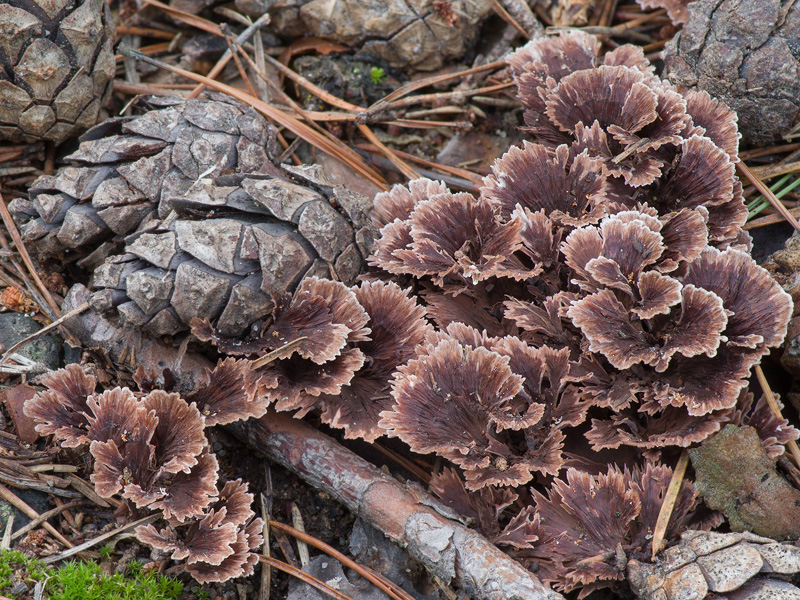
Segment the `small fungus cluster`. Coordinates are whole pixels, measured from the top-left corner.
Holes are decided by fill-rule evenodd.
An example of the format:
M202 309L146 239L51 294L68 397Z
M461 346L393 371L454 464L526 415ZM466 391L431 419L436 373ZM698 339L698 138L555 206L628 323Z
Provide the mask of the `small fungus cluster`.
M255 551L262 543L262 522L251 509L253 495L247 492L247 484L237 480L228 482L218 490L218 462L209 447L205 427L261 415L266 411L266 401L246 362L226 359L208 374L208 385L201 390L183 396L175 392L152 388L151 380L141 368L135 378L141 389L152 389L146 394L119 387L101 392L96 390L96 380L76 365L70 365L45 378L46 389L26 403L25 413L37 422L36 430L41 434L53 436L65 448L88 447L95 464L91 479L98 494L105 498L119 496L125 501L120 510L136 514L146 511L160 511L167 525L159 530L153 524L138 526L136 536L150 546L171 553L172 559L184 561L185 570L201 583L220 581L251 574L257 561Z

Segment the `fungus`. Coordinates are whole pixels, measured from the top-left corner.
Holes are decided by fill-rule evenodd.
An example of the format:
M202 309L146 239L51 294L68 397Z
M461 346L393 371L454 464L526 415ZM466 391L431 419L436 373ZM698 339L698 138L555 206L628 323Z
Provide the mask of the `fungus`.
M241 481L229 482L219 491L217 487L219 465L215 456L209 450L204 427L214 423L227 423L263 413L266 403L259 395L265 385L251 369L249 361L226 359L208 374L209 386L183 397L178 393L156 389L158 377L139 368L134 378L148 390L146 394L137 394L125 387L95 392L96 381L75 365L60 370L45 379L49 388L28 401L27 410L46 434L54 433L65 448L88 444L94 463L90 478L99 496L108 498L118 495L126 501L119 514L133 507L158 511L170 526L160 529L150 525L136 529L140 540L154 547L170 552L175 560L185 560L184 569L201 582L220 581L251 574L258 559L252 551L261 544L261 522L250 509L253 498ZM171 389L180 389L180 382L168 371L164 371L163 382ZM330 304L344 321L353 316L332 298ZM356 337L363 338L368 330L358 326ZM359 323L361 319L355 317L348 322ZM205 418L196 402L210 418Z
M735 409L734 415L731 420L733 424L742 426L747 425L755 429L769 458L775 459L784 454L786 444L791 440L797 440L800 436L800 431L788 423L786 419L776 416L770 408L765 396L763 396L753 405L753 394L744 389L741 393ZM779 409L783 409L783 404L777 396L775 400Z
M654 457L662 447L685 447L704 440L729 421L752 366L782 339L791 309L790 297L740 248L748 245L742 227L746 212L731 156L736 126L722 108L701 95L685 99L676 89L656 77L639 49L620 48L598 65L596 45L580 32L533 41L510 58L530 127L532 118L544 128L534 143L525 143L497 160L476 201L463 194L437 193L424 200L421 190L430 190L430 181L382 196L382 212L398 217L383 229L371 265L404 277L415 286L438 330L417 349L416 357L399 368L391 384L396 405L382 412L379 425L419 452L434 452L463 468L468 489L524 483L536 472L558 476L565 464L562 448L566 440L582 437L598 451L634 447ZM523 379L513 394L484 398L493 380L478 363ZM447 358L461 372L444 382L438 380ZM713 112L724 117L719 129L702 125ZM497 268L511 258L529 270ZM493 251L492 239L507 239L503 253ZM517 226L515 243L500 233ZM589 414L591 427L577 429ZM451 424L464 421L454 434Z
M251 575L258 558L252 551L262 544L261 532L264 522L256 517L250 506L254 496L247 492L247 484L237 480L227 482L219 493L219 497L203 516L186 525L173 526L159 530L152 524L137 527L136 534L141 541L157 549L171 553L171 559L185 561L184 569L202 584Z
M186 395L186 400L195 403L205 419L205 427L223 424L228 424L235 421L261 417L266 412L267 404L265 385L260 382L260 377L250 369L250 362L246 360L238 360L228 358L220 362L208 375L209 383L205 386Z
M686 110L692 121L692 128L684 133L684 137L688 139L692 134L697 133L710 139L727 153L731 161L735 163L739 161L738 154L739 141L741 137L737 127L738 119L736 112L720 101L711 97L706 91L690 90L685 94L686 102Z
M389 392L389 382L395 370L414 356L416 347L425 339L432 329L425 319L425 309L408 296L408 290L402 290L395 283L363 282L355 291L356 298L369 316L367 327L371 330L370 339L356 343L357 347L366 356L366 362L341 389L339 394L322 394L318 401L321 411L321 419L332 426L345 429L345 438L362 438L370 443L385 433L377 425L380 412L389 408L392 402Z
M622 546L626 543L631 523L640 513L642 506L640 497L630 486L630 475L610 464L608 472L596 476L574 469L567 469L565 481L555 479L547 497L533 489L530 491L536 504L538 518L535 530L540 539L534 550L525 553L525 559L542 557L539 574L544 580L567 592L582 586L581 597L590 591L586 586L592 584L601 588L616 580L625 579L625 555Z
M505 488L486 487L474 492L468 491L463 480L453 468L446 467L442 472L432 476L429 487L430 491L437 496L442 503L460 515L474 521L476 529L496 545L518 549L533 548L532 544L539 538L533 533L534 525L532 511L527 507L511 518L505 526L501 526L500 519L504 511L518 500L518 495Z
M583 153L571 160L568 147L564 145L552 150L543 145L524 142L522 149L513 147L492 165L493 174L485 178L481 192L482 196L499 204L504 218L509 219L518 205L532 213L544 210L544 216L558 223L577 225L596 223L605 213L606 190L605 179L602 175L600 162Z
M510 401L521 391L523 378L513 374L508 366L509 359L481 347L462 346L455 340L445 340L399 368L393 383L392 395L396 403L392 410L381 413L380 426L391 435L401 437L416 453L436 452L465 469L468 488L473 489L492 483L515 485L530 480L532 466L516 456L506 442L507 437L498 433L494 419L514 409Z
M500 276L524 279L536 274L534 270L527 269L512 255L520 250L522 242L520 235L522 224L515 219L502 223L493 203L464 193L454 194L448 192L433 196L416 207L409 217L411 242L410 248L392 251L392 255L405 263L406 271L418 277L429 275L438 286L448 277L475 283L490 277Z
M421 178L409 182L408 187L397 184L389 192L382 192L376 195L373 202L373 209L370 214L374 227L380 229L398 219L402 221L406 220L417 205L435 195L449 192L442 182L433 181L425 178Z
M94 392L97 380L92 376L86 375L78 364L71 364L44 378L42 382L49 390L39 393L24 405L24 414L36 421L35 431L43 435L53 435L64 447L73 448L88 442L87 432L89 424L87 416L88 411L87 400Z

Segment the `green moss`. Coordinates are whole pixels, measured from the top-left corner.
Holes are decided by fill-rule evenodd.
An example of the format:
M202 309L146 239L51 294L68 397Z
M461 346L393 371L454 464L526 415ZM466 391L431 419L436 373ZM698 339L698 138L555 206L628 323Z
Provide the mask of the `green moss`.
M46 581L46 596L53 600L177 600L183 592L183 584L176 580L156 574L141 572L141 563L134 561L130 564L127 574L105 574L99 563L91 562L70 561L57 569L50 567L17 551L2 551L0 555L0 594L14 598L19 596L10 596L10 590L16 582L24 581L30 590L38 583Z

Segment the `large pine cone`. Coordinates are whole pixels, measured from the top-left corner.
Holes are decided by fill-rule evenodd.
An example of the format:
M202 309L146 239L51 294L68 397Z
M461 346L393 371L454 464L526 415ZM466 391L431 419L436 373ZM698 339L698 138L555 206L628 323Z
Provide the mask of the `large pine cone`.
M217 332L230 337L246 334L253 323L270 315L275 307L272 300L294 290L301 280L310 276L336 279L351 285L362 269L365 255L370 251L372 237L367 215L371 205L367 200L340 187L328 187L314 170L297 170L301 184L279 177L243 175L200 180L180 196L169 198L173 211L164 219L151 219L126 239L124 254L110 256L93 273L91 306L100 313L116 308L123 326L139 328L151 336L173 335L188 328L192 318L215 319Z
M22 235L29 248L41 257L62 256L67 261L91 255L78 264L92 270L109 255L122 249L122 237L135 231L141 222L156 216L163 218L170 213L170 200L188 190L201 177L216 177L226 173L252 173L270 167L275 134L265 120L253 109L225 96L212 95L212 99L150 98L143 108L158 108L140 116L108 119L86 133L78 150L65 159L72 165L59 169L54 176L42 176L30 187L29 200L14 200L9 207L21 226Z
M188 329L192 318L217 319L216 327L223 335L238 336L273 310L273 298L292 291L305 276L319 276L352 283L361 270L373 238L368 216L371 203L343 188L330 186L318 169L307 167L276 167L270 160L274 143L271 128L255 111L230 99L218 100L149 100L165 107L132 119L111 119L88 131L78 151L67 158L76 166L63 167L52 177L41 177L31 189L29 200L15 200L9 208L22 225L23 236L41 256L83 257L76 263L86 271L92 271L93 308L153 336L172 335Z
M0 138L18 141L50 140L60 142L87 129L97 121L100 110L111 91L115 68L115 60L112 46L115 30L109 7L103 0L11 0L0 3Z

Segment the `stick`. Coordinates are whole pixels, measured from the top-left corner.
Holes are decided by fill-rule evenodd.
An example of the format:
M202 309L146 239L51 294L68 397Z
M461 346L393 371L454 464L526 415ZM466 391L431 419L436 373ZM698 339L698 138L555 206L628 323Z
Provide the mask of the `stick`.
M688 464L689 454L685 449L681 455L675 468L662 504L660 509L655 528L652 541L652 557L654 561L657 554L663 546L665 534L679 493Z
M92 547L112 537L141 525L150 523L162 517L163 515L155 513L98 536L79 545L71 548L57 555L51 556L42 560L46 564L51 564L62 560L68 557Z
M324 490L381 531L391 540L406 548L412 556L437 576L448 582L454 580L473 600L508 600L522 598L529 600L564 600L563 596L550 590L531 573L476 532L450 520L420 502L426 495L418 491L412 491L332 439L291 416L271 411L264 418L231 425L227 427L252 448L294 472L316 488Z

